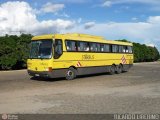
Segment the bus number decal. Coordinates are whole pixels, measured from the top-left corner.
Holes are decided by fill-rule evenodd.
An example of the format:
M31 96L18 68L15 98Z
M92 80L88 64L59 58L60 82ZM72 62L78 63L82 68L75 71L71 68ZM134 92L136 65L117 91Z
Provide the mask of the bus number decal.
M90 55L84 54L86 55L82 55L82 60L89 60L94 59L94 55Z

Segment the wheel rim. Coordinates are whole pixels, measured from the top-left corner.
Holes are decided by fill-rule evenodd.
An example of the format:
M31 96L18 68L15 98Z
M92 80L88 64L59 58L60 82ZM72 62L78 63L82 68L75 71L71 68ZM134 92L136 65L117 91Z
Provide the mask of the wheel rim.
M70 69L67 73L68 76L71 76L73 73Z
M68 79L73 78L74 74L73 71L69 70L67 72L67 78L70 78Z

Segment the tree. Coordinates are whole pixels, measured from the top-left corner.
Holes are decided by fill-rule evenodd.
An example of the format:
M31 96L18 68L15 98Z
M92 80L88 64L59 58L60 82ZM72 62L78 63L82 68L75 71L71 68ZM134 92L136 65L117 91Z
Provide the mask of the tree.
M4 70L13 69L20 69L26 67L26 62L29 52L29 44L31 40L32 35L28 34L23 34L19 36L13 35L9 35L11 36L7 35L2 37L0 37L0 69L6 69Z
M159 58L160 55L156 47L154 47L146 46L145 44L133 43L134 58L134 62L149 62L158 60L160 57ZM131 42L125 39L122 40L116 40L118 41L127 42Z

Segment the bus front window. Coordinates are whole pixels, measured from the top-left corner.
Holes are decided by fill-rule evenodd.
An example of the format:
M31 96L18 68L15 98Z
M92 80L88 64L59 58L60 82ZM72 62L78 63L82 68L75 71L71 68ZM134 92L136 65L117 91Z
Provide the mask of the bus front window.
M51 58L52 54L52 40L34 40L36 41L32 41L31 43L30 58L33 59L47 59Z

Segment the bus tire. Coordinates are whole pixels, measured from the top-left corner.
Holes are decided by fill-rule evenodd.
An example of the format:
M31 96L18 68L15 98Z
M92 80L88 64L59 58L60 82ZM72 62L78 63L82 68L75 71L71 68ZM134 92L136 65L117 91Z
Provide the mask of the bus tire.
M76 78L76 70L73 68L69 68L66 72L65 76L66 80L74 80L72 79Z
M117 70L116 73L118 74L122 73L123 69L123 68L121 64L117 66Z
M115 69L116 69L114 65L113 64L110 68L109 73L111 75L115 74Z

